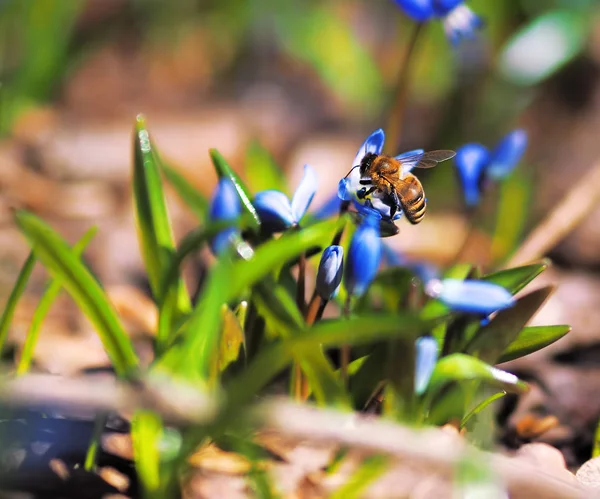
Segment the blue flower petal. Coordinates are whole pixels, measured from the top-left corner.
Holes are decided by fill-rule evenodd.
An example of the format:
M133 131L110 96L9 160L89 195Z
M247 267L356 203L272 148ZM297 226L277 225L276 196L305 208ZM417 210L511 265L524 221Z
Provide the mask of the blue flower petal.
M443 17L447 15L451 11L458 6L464 2L464 0L433 0L433 8L436 16Z
M483 172L489 161L490 155L488 150L483 145L473 143L465 145L458 149L457 153L454 159L459 175L460 180L466 205L470 207L476 206L479 202L481 181Z
M365 141L362 145L357 154L352 165L353 166L361 165L360 164L364 156L368 153L381 154L383 147L385 139L384 131L380 128L372 133Z
M347 201L351 201L354 199L350 185L350 178L342 178L338 184L338 196L340 200Z
M295 221L289 199L282 192L274 190L265 190L257 193L253 202L253 204L257 211L261 220L265 227L274 232L281 232L293 225Z
M361 296L365 292L377 273L382 254L382 243L380 238L379 223L379 218L372 216L367 216L355 232L352 238L348 254L347 261L344 272L345 285L349 294L356 296Z
M241 204L238 193L234 185L229 179L223 178L218 183L213 194L210 206L210 220L217 221L235 220L240 216L241 210ZM232 227L224 230L215 236L209 244L214 255L218 255L226 249L230 241L233 234L237 233L237 229Z
M403 174L410 173L419 161L424 151L423 149L417 149L400 154L394 158L402 162L402 170Z
M417 339L415 344L416 348L415 371L415 393L418 395L424 394L436 364L438 356L438 346L437 341L432 337L426 336Z
M218 183L213 193L210 206L210 219L214 221L233 220L239 217L241 212L241 205L238 193L234 185L229 179L223 178Z
M474 13L467 7L463 5L459 5L449 12L444 18L443 22L446 35L452 44L456 45L464 39L474 39L476 36L476 31L483 26L482 19Z
M304 165L304 174L302 179L292 198L291 207L292 213L295 223L299 223L306 212L317 190L317 177L313 168L308 165Z
M343 270L343 247L336 245L332 245L325 249L321 257L316 280L316 290L323 299L328 300L332 299L337 294L342 280Z
M453 310L486 315L496 311L510 307L514 304L514 299L510 292L501 286L483 281L472 280L442 279L438 298Z
M506 177L514 168L518 163L526 150L528 141L528 136L526 131L521 129L517 129L508 134L502 139L492 153L490 164L486 168L486 175L493 179L500 179Z
M341 204L341 200L338 192L332 196L316 210L313 214L314 217L318 219L326 219L339 214Z
M407 15L416 21L421 22L425 21L431 18L434 14L433 0L393 0L405 13Z

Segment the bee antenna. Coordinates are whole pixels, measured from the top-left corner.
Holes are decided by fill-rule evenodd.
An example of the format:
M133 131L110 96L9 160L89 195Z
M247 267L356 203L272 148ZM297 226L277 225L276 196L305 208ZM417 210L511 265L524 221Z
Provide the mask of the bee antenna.
M352 167L349 171L344 178L346 178L350 175L353 170L360 167L360 165L355 165L357 166Z

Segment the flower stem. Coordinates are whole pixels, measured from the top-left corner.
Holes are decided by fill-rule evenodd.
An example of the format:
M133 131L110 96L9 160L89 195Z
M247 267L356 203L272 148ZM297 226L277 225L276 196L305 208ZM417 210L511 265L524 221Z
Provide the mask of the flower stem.
M350 346L346 344L341 346L340 351L340 371L342 381L346 387L348 383L348 368L350 361ZM343 314L345 318L350 318L351 302L351 296L349 293L344 304Z
M306 271L306 254L302 253L299 258L298 265L297 295L296 298L298 308L303 315L307 314L306 313L305 289Z
M398 150L402 133L403 117L406 106L411 65L417 42L424 25L423 23L418 23L414 28L412 33L402 61L400 67L393 96L393 100L387 122L387 131L388 139L386 142L385 153L392 154Z

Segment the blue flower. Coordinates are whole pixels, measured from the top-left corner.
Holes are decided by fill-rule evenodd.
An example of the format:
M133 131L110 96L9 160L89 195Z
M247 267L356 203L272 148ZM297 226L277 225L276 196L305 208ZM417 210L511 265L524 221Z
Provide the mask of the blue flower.
M436 364L438 356L438 345L436 339L430 336L425 336L417 339L415 344L416 348L415 371L415 392L418 396L425 392L430 379Z
M339 214L341 205L341 200L337 194L334 194L318 208L313 212L313 216L317 219L326 219Z
M325 300L329 300L337 295L342 280L343 268L343 248L338 245L331 245L323 251L318 269L316 281L316 289L319 295Z
M214 191L211 202L209 215L212 221L228 221L237 219L241 213L241 203L236 189L231 180L222 177L219 181ZM232 237L238 231L233 226L218 233L211 242L211 249L216 256L226 249Z
M356 230L352 238L344 271L345 286L349 294L355 296L359 296L363 295L376 275L382 255L382 243L380 238L379 221L375 216L366 216L361 224Z
M273 232L281 232L291 227L297 226L307 210L315 194L317 187L317 178L315 172L309 165L305 165L303 177L292 198L291 204L287 196L280 191L272 190L262 191L256 194L253 204L259 214L262 223L265 227Z
M526 149L528 141L527 131L521 129L517 129L506 135L498 144L492 153L489 165L486 168L486 175L490 178L496 180L504 178L510 173L519 162L523 155Z
M481 144L471 143L459 148L454 159L457 168L465 202L468 207L473 207L479 204L483 177L483 173L489 161L490 157L488 149Z
M503 137L491 153L484 145L473 143L467 144L458 149L454 160L457 168L465 202L468 207L473 207L479 204L482 192L490 181L498 181L510 174L522 157L527 146L528 138L525 130L517 129Z
M514 298L509 291L499 285L483 281L473 280L446 279L440 280L434 279L427 284L426 290L429 295L438 299L455 311L486 315L513 306L515 302Z
M479 16L473 13L468 7L464 5L464 0L394 0L397 5L411 18L420 23L436 18L442 19L447 38L454 44L466 38L473 38L476 30L480 28L483 24Z
M365 216L372 215L384 220L389 221L398 220L402 215L402 211L397 211L394 215L393 220L390 216L391 212L390 200L383 193L376 191L366 196L368 188L360 183L363 179L361 175L360 168L361 163L366 154L374 154L378 155L382 152L385 139L384 133L382 129L378 129L367 138L360 148L353 162L352 168L346 177L340 180L338 187L338 197L345 201L352 201L360 214ZM403 173L408 173L417 164L419 157L424 151L420 148L397 156L395 158L401 160L410 156L413 158L410 162L406 161L403 164Z

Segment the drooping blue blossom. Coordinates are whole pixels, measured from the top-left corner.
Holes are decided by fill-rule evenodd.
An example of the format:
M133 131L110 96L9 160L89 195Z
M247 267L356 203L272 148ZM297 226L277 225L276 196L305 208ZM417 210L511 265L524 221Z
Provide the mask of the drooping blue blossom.
M487 148L480 144L470 143L459 148L454 159L463 192L465 203L468 207L473 207L479 204L482 186L483 176L484 171L490 159L490 154Z
M373 216L366 216L353 235L348 252L348 255L344 271L344 280L346 288L349 294L355 296L359 296L363 295L376 275L382 256L382 244L379 231L379 220Z
M415 370L415 392L418 396L425 392L430 379L436 364L438 356L438 345L436 339L430 336L424 336L417 339L415 345L416 349Z
M220 221L229 221L237 219L241 213L241 205L238 193L232 182L226 178L219 179L219 181L213 193L210 206L210 219L215 222ZM228 245L232 236L238 231L234 226L221 231L211 242L211 250L216 255L222 253Z
M315 172L309 165L305 165L303 177L290 202L289 198L282 192L275 190L266 190L257 193L254 199L253 204L257 211L263 225L269 230L273 232L281 232L291 227L297 226L306 212L316 192L317 186L317 177Z
M490 178L496 180L504 178L510 173L519 162L523 155L527 147L528 139L527 132L521 129L517 129L504 136L498 144L492 153L489 164L486 169L486 175Z
M429 295L438 299L448 306L451 310L484 315L488 315L494 312L514 306L515 300L511 293L502 286L484 281L474 280L446 279L440 280L434 279L427 284L426 290Z
M426 22L436 18L442 20L447 38L454 44L466 38L473 38L477 29L481 28L482 24L481 18L472 12L468 7L464 5L464 0L393 0L404 12L407 15L419 23Z
M362 177L359 167L365 155L369 153L378 155L382 153L385 140L385 135L383 129L378 129L371 134L361 146L352 164L352 168L346 177L340 180L338 187L338 196L341 200L352 202L360 214L364 216L373 215L381 219L392 222L399 219L402 215L402 211L396 211L392 220L390 202L383 193L376 191L366 196L365 195L369 187L361 184ZM396 159L403 160L403 173L409 173L418 162L420 154L424 152L421 148L398 155ZM410 156L411 160L407 161Z
M482 193L490 183L504 178L512 172L524 154L528 141L527 132L521 129L517 129L505 135L491 152L485 146L475 143L469 143L458 149L454 160L459 177L466 205L472 208L479 204Z
M325 300L329 300L336 296L342 280L343 270L343 248L338 245L331 245L323 251L318 269L316 281L316 289L319 295Z

